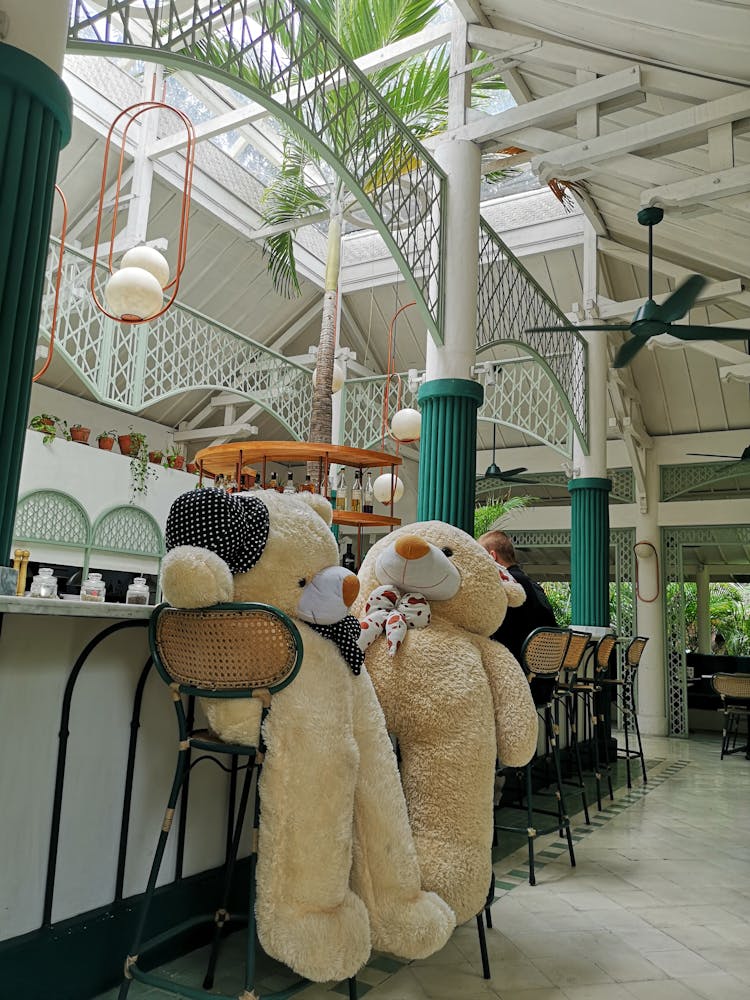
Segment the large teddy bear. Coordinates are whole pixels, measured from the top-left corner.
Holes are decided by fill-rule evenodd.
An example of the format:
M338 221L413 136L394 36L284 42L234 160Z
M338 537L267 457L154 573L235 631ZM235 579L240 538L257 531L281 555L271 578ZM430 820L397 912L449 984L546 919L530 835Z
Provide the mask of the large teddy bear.
M437 893L451 905L460 924L482 910L490 884L495 760L519 768L531 759L537 745L537 717L529 686L520 665L504 646L488 638L500 625L508 607L523 603L523 589L497 566L485 550L464 531L442 522L430 521L405 526L380 539L368 552L359 571L360 593L353 609L360 617L365 661L392 735L397 739L401 761L401 776L420 865L423 888Z
M347 611L358 591L357 577L338 566L338 548L330 530L331 508L325 498L307 495L283 496L275 492L230 495L212 488L185 493L174 502L168 518L162 580L165 598L176 607L200 607L228 601L255 601L274 605L295 619L305 647L300 672L291 684L275 694L262 730L267 748L260 784L261 814L258 851L256 913L259 938L265 951L308 979L321 981L351 977L367 960L373 947L407 958L423 958L442 947L455 927L454 913L437 894L421 891L418 863L395 758L382 713L358 648L359 624ZM261 707L257 699L215 699L203 703L211 729L226 742L258 743Z

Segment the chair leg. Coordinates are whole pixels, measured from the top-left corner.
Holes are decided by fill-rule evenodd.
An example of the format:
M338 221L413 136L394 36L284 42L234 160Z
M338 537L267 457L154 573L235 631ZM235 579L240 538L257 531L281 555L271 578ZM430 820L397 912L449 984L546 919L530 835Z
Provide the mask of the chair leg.
M213 987L215 972L221 940L222 930L229 916L227 909L241 835L248 804L254 769L251 758L248 758L236 820L233 819L233 831L229 854L225 867L224 883L220 905L216 912L213 938L206 972L203 983L203 988L209 991Z
M188 749L181 749L178 754L177 764L159 837L140 911L133 941L130 951L125 961L125 969L117 1000L125 1000L132 982L130 968L136 961L144 935L148 913L155 889L176 806L185 777Z
M643 778L643 783L646 784L648 780L646 771L645 760L636 708L635 709L634 693L631 687L631 699L632 715L635 731L636 738L641 765Z
M495 875L494 870L492 872L490 886L484 908L485 919L487 928L492 929L492 921L491 906L495 898L494 892L495 888Z
M603 768L606 775L610 800L614 801L611 769L611 762L609 754L609 740L605 724L605 715L603 710L602 701L603 694L600 688L599 691L594 693L593 698L598 721L601 726L601 732L603 736L602 743L604 750L604 757Z
M629 691L629 685L626 683L623 688L622 706L623 724L625 744L625 756L627 784L628 789L632 789L630 758L629 735L630 702Z
M483 973L483 978L488 981L491 977L491 974L487 949L483 919L481 911L476 917L481 957Z
M601 784L601 769L599 753L599 741L598 714L596 705L592 696L587 696L587 709L589 713L589 717L591 729L591 736L590 745L593 758L593 766L595 781L597 807L598 811L602 811Z
M553 758L556 772L557 784L558 805L561 819L561 829L565 830L566 837L568 845L571 867L576 865L569 818L565 804L559 753L556 739L553 738Z
M568 747L573 749L573 758L575 765L581 796L582 806L586 824L590 825L590 820L580 755L580 751L577 736L577 726L575 696L567 699L565 704L566 710L567 727L569 739Z
M527 804L527 829L528 845L529 867L529 885L536 885L534 862L534 841L536 834L533 823L532 779L531 768L531 761L525 767L526 790Z
M348 981L349 1000L357 1000L357 982L356 977L350 977Z

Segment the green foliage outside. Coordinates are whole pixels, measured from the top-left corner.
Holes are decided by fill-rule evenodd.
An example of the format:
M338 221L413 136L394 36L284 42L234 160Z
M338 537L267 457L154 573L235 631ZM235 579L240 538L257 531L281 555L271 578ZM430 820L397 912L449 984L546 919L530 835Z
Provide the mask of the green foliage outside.
M493 528L504 530L502 520L509 512L523 508L532 504L535 498L520 496L509 496L504 500L478 506L474 510L474 537L478 538L483 534Z

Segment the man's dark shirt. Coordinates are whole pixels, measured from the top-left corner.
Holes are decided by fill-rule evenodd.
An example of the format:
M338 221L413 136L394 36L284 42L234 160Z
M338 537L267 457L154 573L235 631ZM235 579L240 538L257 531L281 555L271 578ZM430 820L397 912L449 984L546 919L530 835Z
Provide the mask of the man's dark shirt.
M524 641L533 630L540 627L557 627L553 610L540 584L528 577L516 563L507 570L523 588L526 595L525 603L516 608L508 607L504 621L491 638L505 645L518 661L521 662L521 652Z

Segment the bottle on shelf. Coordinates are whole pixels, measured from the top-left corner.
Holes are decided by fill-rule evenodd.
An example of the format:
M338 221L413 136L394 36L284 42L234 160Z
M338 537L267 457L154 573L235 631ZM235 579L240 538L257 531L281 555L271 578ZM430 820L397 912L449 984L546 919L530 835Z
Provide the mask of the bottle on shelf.
M287 480L283 488L282 492L285 494L295 494L297 491L294 481L293 471L289 470L287 474Z
M335 509L336 505L337 492L336 487L336 476L333 470L331 470L328 476L328 492L327 496L332 508Z
M299 490L300 492L304 492L315 493L315 488L313 483L312 483L310 474L307 474L303 483L300 485Z
M347 486L344 468L339 469L336 489L335 510L347 510Z
M126 593L125 604L149 605L149 588L145 578L140 576L135 578L129 586Z
M352 486L350 508L352 512L361 512L362 508L362 493L361 476L359 470L356 470L354 474L354 478Z
M352 551L352 542L346 542L346 550L341 559L341 565L352 572L356 572L356 562L354 554Z
M87 579L81 584L80 597L81 601L98 602L104 602L106 593L106 585L102 578L102 574L97 572L89 572Z
M362 507L364 513L372 514L374 510L374 495L372 477L371 472L368 470L366 474L362 497L363 506Z
M58 598L57 583L57 579L53 574L52 568L44 567L40 567L38 574L34 576L31 583L29 596L33 597L50 598Z
M277 474L274 470L271 475L270 479L265 483L265 489L277 490L278 492L279 486Z

